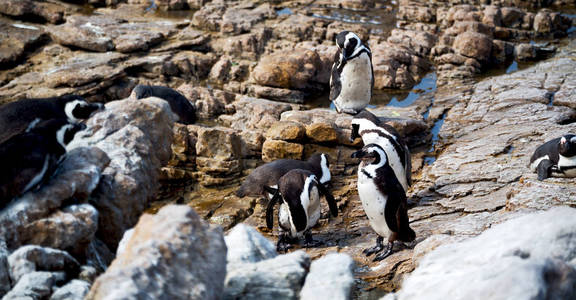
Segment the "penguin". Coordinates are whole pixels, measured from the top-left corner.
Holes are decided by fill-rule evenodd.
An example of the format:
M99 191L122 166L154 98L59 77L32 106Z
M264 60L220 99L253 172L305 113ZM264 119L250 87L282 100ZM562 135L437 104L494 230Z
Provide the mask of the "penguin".
M75 123L88 118L95 112L104 109L104 105L100 103L90 103L80 96L72 95L65 95L63 96L47 98L24 99L0 106L0 128L3 128L0 132L0 143L5 141L18 134L24 133L34 120L47 120L60 118Z
M400 135L393 127L381 121L373 114L367 110L363 110L355 116L351 123L352 128L350 140L353 141L358 137L362 138L364 145L375 143L381 146L386 152L389 159L389 163L405 192L407 192L412 183L411 176L411 154L409 149L403 138Z
M337 112L342 113L355 114L366 107L369 103L372 96L372 91L374 84L374 80L371 51L368 45L362 43L360 39L355 33L347 31L343 31L336 35L336 43L338 48L332 68L330 82L330 92L329 99L333 102Z
M132 91L130 98L135 99L140 99L150 97L158 97L168 102L173 112L178 116L179 120L178 122L186 125L195 123L196 119L196 108L187 98L180 93L168 87L161 86L141 85L136 85Z
M576 177L576 135L572 134L568 134L558 138L554 139L547 142L537 148L531 157L529 166L532 171L537 173L540 181L553 176Z
M304 235L305 241L304 247L315 247L321 243L313 240L310 229L317 224L321 214L320 199L320 194L324 195L328 203L331 214L336 217L338 213L337 205L333 197L324 186L320 184L315 174L310 171L301 169L294 169L289 171L278 180L278 186L271 200L268 204L266 210L266 223L268 228L272 230L273 224L273 217L275 204L280 202L279 215L279 238L277 244L277 251L284 252L291 247L290 242Z
M33 189L41 184L51 176L66 152L66 146L73 138L75 133L86 128L85 124L71 123L66 119L59 119L35 122L35 124L24 133L12 137L0 145L0 197L0 209L4 208L13 199Z
M383 147L376 144L368 144L358 151L353 153L351 157L362 159L358 168L358 180L357 184L359 196L364 210L369 219L370 225L378 235L375 247L365 249L363 252L367 257L378 252L373 261L378 261L383 259L392 254L393 244L395 241L410 242L414 240L416 236L414 231L409 227L409 220L407 212L407 200L405 192L389 163L387 154ZM383 243L384 238L388 238L388 243L385 250Z
M277 184L280 178L289 171L293 169L302 169L310 171L319 178L319 182L327 188L331 180L331 175L329 167L329 156L323 153L315 153L306 161L290 159L281 159L270 162L258 167L250 173L236 192L236 196L240 197L251 196L257 197L262 196L266 197L270 196L272 189L277 188Z

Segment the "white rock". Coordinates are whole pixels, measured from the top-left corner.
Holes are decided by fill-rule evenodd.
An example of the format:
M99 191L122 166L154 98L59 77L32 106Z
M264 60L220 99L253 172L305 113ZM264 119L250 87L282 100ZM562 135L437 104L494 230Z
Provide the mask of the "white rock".
M331 253L312 262L309 274L307 275L305 283L300 294L300 299L304 300L309 299L321 299L339 300L350 299L352 290L354 283L354 278L353 274L354 262L352 258L348 255L343 253Z
M72 280L67 284L55 290L55 291L50 298L50 300L82 300L89 291L90 289L90 285L88 282L81 280Z
M231 230L225 238L225 241L228 249L227 258L228 267L234 264L243 263L253 263L272 258L277 256L276 250L274 244L253 228L247 225L240 223Z

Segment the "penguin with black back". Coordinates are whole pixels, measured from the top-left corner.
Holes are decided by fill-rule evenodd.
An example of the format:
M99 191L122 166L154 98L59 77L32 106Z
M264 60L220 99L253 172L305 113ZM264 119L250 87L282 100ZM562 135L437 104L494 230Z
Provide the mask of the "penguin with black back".
M268 229L272 229L273 225L274 206L278 203L280 203L278 224L280 233L277 245L277 251L284 252L291 247L290 243L295 239L300 238L304 236L305 240L304 247L315 247L321 243L313 240L310 230L316 225L321 215L320 194L324 195L328 204L330 211L333 216L337 216L338 212L337 206L335 200L331 194L318 180L315 174L307 170L299 169L293 169L288 172L278 180L278 188L269 202L266 209L266 221Z
M57 97L47 98L24 99L9 103L0 106L0 143L5 141L18 134L24 133L33 121L39 122L40 120L63 119L73 123L77 123L88 118L97 111L104 109L104 105L100 103L89 103L83 97L74 95L65 95Z
M411 154L407 145L401 135L397 132L395 128L385 123L380 121L380 119L367 110L363 110L353 118L351 125L351 135L350 140L352 141L361 136L364 145L373 144L377 144L383 148L387 155L389 160L388 164L390 165L406 193L411 185Z
M85 124L70 123L65 119L51 119L53 120L41 121L36 123L24 133L12 137L0 145L0 187L0 209L4 208L11 200L22 195L22 194L35 188L47 180L53 173L66 152L66 146L73 138L77 132L86 128Z
M405 192L394 171L389 164L387 153L382 147L376 144L370 144L365 146L360 150L352 154L352 157L362 159L358 168L358 182L357 184L359 196L364 210L369 220L371 226L378 235L376 242L376 246L366 249L362 252L367 256L377 253L373 261L378 261L383 259L392 254L394 241L409 242L414 240L416 236L414 231L409 227L409 220L407 212L407 200ZM383 241L385 237L389 241L385 249Z
M542 181L547 178L554 176L576 177L576 135L572 134L567 134L561 137L551 140L538 147L535 151L530 160L530 169L538 174L538 180Z
M196 108L185 96L171 88L163 86L141 85L137 85L132 91L130 97L134 99L141 99L149 97L158 97L168 102L173 113L177 115L179 119L178 122L186 125L195 123L196 119Z
M333 103L338 113L356 114L367 106L371 99L374 80L371 51L368 45L364 44L361 40L355 33L347 31L343 31L336 35L336 43L338 48L332 68L330 82L330 93L329 98Z
M276 189L279 179L285 174L291 170L296 169L301 169L310 171L319 179L318 181L327 188L331 180L331 175L329 167L329 156L323 153L315 153L306 161L290 159L280 159L265 164L253 170L246 178L240 187L236 192L236 196L241 197L250 196L257 197L262 196L266 197Z

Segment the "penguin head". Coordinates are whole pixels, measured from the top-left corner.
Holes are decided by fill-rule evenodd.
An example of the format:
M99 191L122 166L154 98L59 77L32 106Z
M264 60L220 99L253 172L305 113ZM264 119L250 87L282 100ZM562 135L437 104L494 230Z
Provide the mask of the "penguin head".
M374 129L378 129L378 124L380 123L377 117L371 113L365 110L361 111L363 112L358 113L355 117L351 122L351 131L350 142L353 142L357 138L361 137L360 133L365 130Z
M364 164L369 164L382 165L387 162L387 157L386 153L382 147L378 145L373 143L374 144L369 144L365 146L360 150L355 152L350 156L353 158L357 158L361 159Z
M559 144L558 149L559 154L565 157L571 157L576 156L576 135L570 134L566 135L564 135L560 140Z
M351 59L358 55L362 50L366 50L370 54L370 50L367 46L363 44L361 40L355 33L348 31L343 31L336 35L336 43L341 53L341 62Z
M71 123L65 119L50 119L52 120L35 121L33 125L29 126L27 132L34 134L38 134L53 138L64 148L73 138L76 133L86 128L86 124L76 123Z
M94 112L105 109L103 103L91 103L87 102L84 98L77 96L72 96L74 97L68 98L64 106L64 110L66 115L70 122L79 122L79 120L88 119Z
M321 176L319 181L324 185L328 185L331 180L329 157L327 154L323 153L314 153L308 160L308 162L321 171Z
M135 86L131 93L130 98L133 99L141 99L149 97L153 96L152 95L152 90L151 86L138 84L140 85Z

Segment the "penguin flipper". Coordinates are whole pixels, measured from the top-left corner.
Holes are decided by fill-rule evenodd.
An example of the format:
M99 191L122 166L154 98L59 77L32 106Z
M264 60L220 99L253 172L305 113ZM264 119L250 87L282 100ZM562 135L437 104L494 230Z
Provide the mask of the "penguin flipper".
M266 222L268 229L272 229L273 228L274 216L273 218L274 210L274 206L281 196L280 195L279 190L276 190L273 197L272 198L268 203L266 210Z
M324 195L329 207L332 216L337 217L338 215L338 208L335 200L333 196L327 188L322 184L318 183L318 188L320 192L320 193Z
M339 65L339 55L340 51L336 55L334 64L333 64L331 73L330 82L330 89L329 98L332 102L340 95L342 87L342 82L341 84L340 76L341 68L343 68L343 65L339 70L338 66L344 64L340 63Z
M412 184L412 180L411 177L412 173L411 158L411 154L409 149L407 145L405 143L404 146L405 153L406 171L406 178L408 186L409 188Z
M554 165L552 161L547 159L543 159L538 165L537 168L538 180L541 181L551 176L553 169Z
M391 231L395 232L399 232L399 229L397 215L398 210L402 204L407 202L406 195L404 189L396 177L392 169L385 169L378 172L377 177L380 178L385 178L385 180L379 181L375 181L379 191L383 194L388 196L384 211L386 223Z

